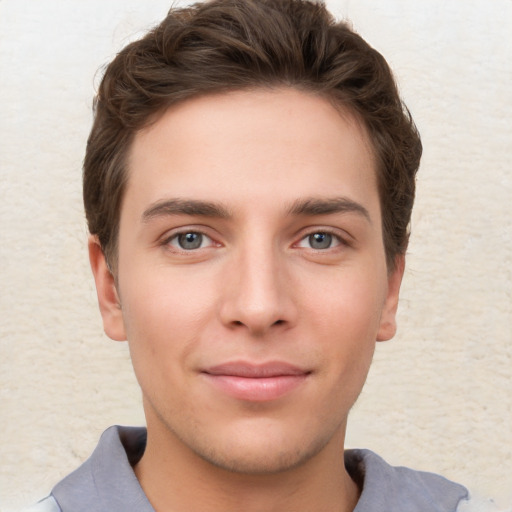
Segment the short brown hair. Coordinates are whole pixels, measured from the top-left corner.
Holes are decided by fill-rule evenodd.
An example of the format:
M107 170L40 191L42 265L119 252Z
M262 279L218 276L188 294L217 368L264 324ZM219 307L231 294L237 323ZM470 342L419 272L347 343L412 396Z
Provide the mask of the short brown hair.
M305 0L213 0L184 8L172 9L161 23L141 39L126 46L106 68L95 102L95 120L88 140L84 166L84 202L90 234L97 235L110 266L115 266L121 202L127 178L127 156L135 134L172 105L194 96L249 88L287 86L322 95L354 113L363 121L373 146L377 163L377 175L383 222L383 236L388 268L394 268L395 256L406 253L410 218L415 194L415 178L422 151L420 138L410 114L400 99L393 76L385 60L344 22L336 22L322 3Z

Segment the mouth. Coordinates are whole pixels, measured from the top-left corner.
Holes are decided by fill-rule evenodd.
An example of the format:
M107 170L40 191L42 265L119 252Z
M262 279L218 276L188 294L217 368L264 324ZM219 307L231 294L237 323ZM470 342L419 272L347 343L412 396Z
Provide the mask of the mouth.
M278 361L261 364L254 364L246 362L238 361L221 364L205 369L201 373L212 386L219 391L239 400L262 402L275 400L291 393L303 384L312 372L285 362Z

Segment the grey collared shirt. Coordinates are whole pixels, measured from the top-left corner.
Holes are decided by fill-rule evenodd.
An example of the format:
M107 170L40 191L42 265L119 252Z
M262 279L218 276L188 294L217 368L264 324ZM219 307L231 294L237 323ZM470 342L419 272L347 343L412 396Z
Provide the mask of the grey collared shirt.
M142 428L113 426L104 432L97 447L89 459L76 470L55 486L50 496L26 512L155 512L139 484L132 467L141 457L144 451L146 442L146 430ZM345 455L345 464L353 479L362 485L362 492L354 512L456 512L458 505L468 499L468 492L465 487L450 481L436 474L411 470L406 467L392 467L376 454L368 450L346 450Z

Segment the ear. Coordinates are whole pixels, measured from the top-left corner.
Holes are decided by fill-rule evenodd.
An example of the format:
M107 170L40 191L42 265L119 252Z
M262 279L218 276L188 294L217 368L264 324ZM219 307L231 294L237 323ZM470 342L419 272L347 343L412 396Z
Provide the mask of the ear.
M397 327L396 322L396 315L398 304L400 288L405 266L405 255L400 255L395 258L395 266L392 272L388 276L388 286L386 298L382 312L379 330L377 336L377 341L386 341L391 339L395 335Z
M96 288L100 312L103 320L103 325L105 333L112 339L116 341L125 341L126 337L122 311L114 277L108 267L104 254L97 237L91 235L88 240L89 258L95 281Z

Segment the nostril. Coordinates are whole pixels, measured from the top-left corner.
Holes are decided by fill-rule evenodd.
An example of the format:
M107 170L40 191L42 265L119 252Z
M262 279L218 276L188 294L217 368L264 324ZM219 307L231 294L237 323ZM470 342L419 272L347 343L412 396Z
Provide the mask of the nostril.
M239 320L236 320L232 322L232 325L238 326L242 326L246 324L244 322ZM271 324L274 326L281 325L285 323L285 321L281 319L280 319Z

